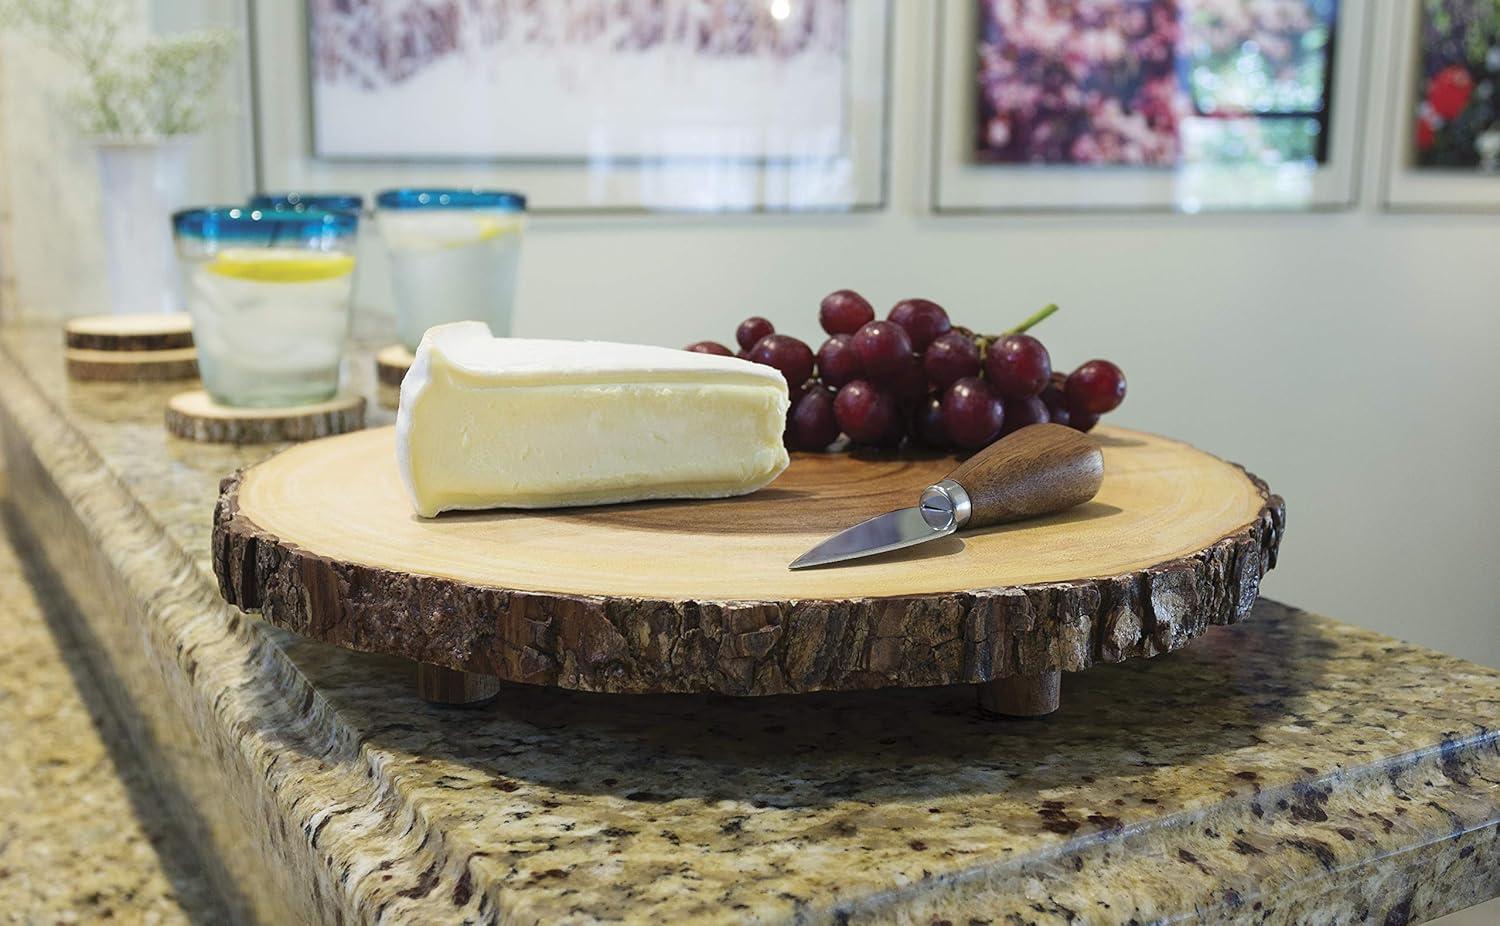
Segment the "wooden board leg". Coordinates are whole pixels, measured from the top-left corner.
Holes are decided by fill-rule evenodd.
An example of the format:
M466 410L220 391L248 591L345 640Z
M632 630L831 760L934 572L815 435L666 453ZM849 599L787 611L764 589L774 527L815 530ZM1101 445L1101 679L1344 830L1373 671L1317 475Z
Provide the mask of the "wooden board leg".
M1060 690L1061 670L1054 669L1035 675L1016 675L977 685L980 708L994 714L1013 717L1040 717L1056 711L1060 704Z
M498 693L500 686L499 679L493 676L460 671L425 663L417 663L417 688L419 696L430 703L459 706L476 706L492 700Z

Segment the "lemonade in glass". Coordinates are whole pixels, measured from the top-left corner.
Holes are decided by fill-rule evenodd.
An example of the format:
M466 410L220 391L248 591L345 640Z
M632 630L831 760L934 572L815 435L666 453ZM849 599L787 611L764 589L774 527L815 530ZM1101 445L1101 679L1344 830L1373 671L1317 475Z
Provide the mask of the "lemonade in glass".
M173 217L178 253L182 261L201 378L206 391L219 403L230 406L267 407L305 405L332 398L338 390L340 364L349 328L357 216L351 213L264 210L228 207L182 211Z
M484 320L497 335L509 334L518 274L521 242L525 220L525 197L515 193L489 190L401 189L384 191L377 196L377 222L390 257L399 339L408 349L415 350L427 328L452 321Z

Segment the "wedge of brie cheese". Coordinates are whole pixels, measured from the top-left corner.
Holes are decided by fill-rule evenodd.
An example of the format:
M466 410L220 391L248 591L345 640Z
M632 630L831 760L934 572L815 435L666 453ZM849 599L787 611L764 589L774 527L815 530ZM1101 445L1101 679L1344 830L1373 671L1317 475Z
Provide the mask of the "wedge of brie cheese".
M416 511L425 518L454 509L563 507L666 498L713 498L751 493L775 479L790 462L781 441L789 402L787 386L779 371L743 360L658 347L597 342L495 338L482 322L461 322L429 329L402 384L397 423L397 462Z

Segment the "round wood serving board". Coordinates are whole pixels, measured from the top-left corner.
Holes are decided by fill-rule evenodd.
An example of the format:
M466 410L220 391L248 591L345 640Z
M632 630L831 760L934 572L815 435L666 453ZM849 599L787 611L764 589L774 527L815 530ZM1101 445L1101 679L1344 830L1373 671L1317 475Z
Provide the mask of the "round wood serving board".
M772 486L744 498L521 512L454 513L423 520L413 514L396 469L393 428L359 432L295 447L225 480L215 518L213 558L225 599L292 630L343 646L515 681L603 691L713 691L741 695L831 689L975 683L1166 652L1184 645L1208 624L1233 622L1246 615L1275 556L1285 519L1281 499L1240 468L1170 439L1114 428L1095 431L1105 455L1105 483L1092 503L1054 516L959 535L890 555L838 567L791 572L786 563L825 537L866 517L914 503L919 492L954 468L955 459L801 454Z

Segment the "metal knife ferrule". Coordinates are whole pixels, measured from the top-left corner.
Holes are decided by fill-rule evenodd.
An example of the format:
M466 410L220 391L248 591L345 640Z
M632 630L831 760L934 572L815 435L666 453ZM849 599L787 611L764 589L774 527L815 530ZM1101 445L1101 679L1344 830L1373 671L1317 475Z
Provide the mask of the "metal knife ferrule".
M943 530L950 527L955 530L962 528L972 517L972 505L970 497L961 485L951 479L945 479L929 487L922 492L919 503L919 510L924 521L935 530Z

